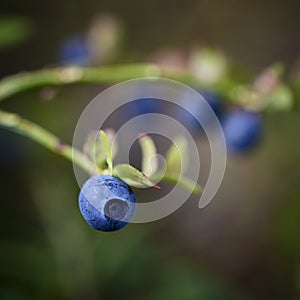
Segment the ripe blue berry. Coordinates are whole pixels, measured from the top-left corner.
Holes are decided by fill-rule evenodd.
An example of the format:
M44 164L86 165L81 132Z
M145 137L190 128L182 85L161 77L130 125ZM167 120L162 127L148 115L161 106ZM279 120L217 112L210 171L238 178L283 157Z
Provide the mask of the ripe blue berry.
M68 38L64 41L60 47L58 54L58 58L59 62L66 64L73 64L81 66L88 65L90 61L91 55L91 50L88 44L86 39L83 36L79 35L75 35Z
M243 152L250 149L256 145L259 141L262 135L263 127L261 114L240 109L238 110L234 110L226 114L223 119L222 124L224 134L228 149L234 153L238 153Z
M135 195L129 186L124 182L118 178L103 174L91 177L82 187L79 197L79 206L82 216L91 227L97 230L106 231L115 231L124 227L129 223L133 216L135 211L135 205L136 199Z

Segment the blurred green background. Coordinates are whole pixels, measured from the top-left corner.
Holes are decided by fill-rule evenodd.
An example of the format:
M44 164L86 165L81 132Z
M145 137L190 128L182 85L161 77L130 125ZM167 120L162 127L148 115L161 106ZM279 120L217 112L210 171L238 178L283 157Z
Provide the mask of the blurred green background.
M300 142L299 138L300 120L298 111L269 114L265 116L265 137L260 146L249 154L241 156L230 156L224 181L214 201L203 210L197 209L197 199L193 198L168 218L147 224L131 224L122 231L113 233L101 233L89 228L81 217L77 204L78 188L71 164L29 140L2 129L0 133L1 202L0 237L0 299L202 299L206 300L225 299L300 299ZM232 63L243 69L260 70L274 62L284 62L292 72L298 66L300 49L300 2L295 0L259 1L138 1L60 1L13 0L0 2L1 21L12 16L21 21L17 30L6 28L5 22L0 23L0 30L7 38L5 46L0 48L0 76L57 65L57 55L60 45L67 37L80 32L86 32L95 16L107 13L117 18L123 33L123 40L114 63L142 62L159 49L192 47L196 45L208 45L221 49ZM1 104L4 109L17 112L43 126L70 143L77 120L82 110L105 86L96 85L62 87L51 101L45 101L45 91L34 91L19 95ZM139 197L150 198L150 193L138 191ZM203 154L208 155L207 145L203 144Z

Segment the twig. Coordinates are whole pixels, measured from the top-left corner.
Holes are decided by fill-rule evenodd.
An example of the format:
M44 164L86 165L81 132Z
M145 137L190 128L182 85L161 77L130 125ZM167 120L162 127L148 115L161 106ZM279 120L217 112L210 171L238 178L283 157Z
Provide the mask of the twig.
M187 72L183 71L174 73L171 70L163 69L156 65L152 64L127 64L123 65L109 66L98 68L85 68L74 66L62 67L31 72L22 73L4 78L0 82L0 102L22 92L49 86L60 86L74 84L88 83L95 84L114 83L136 78L141 77L164 77L175 80L197 87L201 87L202 83L197 79ZM224 96L229 96L235 84L227 78L223 78L221 81L215 84L214 89L220 92Z
M72 161L85 171L92 175L97 174L96 168L92 161L88 157L78 150L75 149L61 141L61 140L51 133L38 125L16 114L0 110L0 125L6 128L16 132L24 136L28 137L47 148L51 151L71 161Z
M139 77L152 76L159 76L160 72L157 66L150 64L127 64L129 65L112 66L97 68L84 68L73 66L63 67L25 73L21 73L13 76L6 77L0 81L0 102L19 93L37 88L49 86L57 86L80 83L111 83L118 82Z

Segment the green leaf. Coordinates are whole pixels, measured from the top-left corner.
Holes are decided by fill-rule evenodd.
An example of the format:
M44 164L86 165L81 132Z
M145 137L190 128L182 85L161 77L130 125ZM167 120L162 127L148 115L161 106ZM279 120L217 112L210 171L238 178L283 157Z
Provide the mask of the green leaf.
M83 146L83 151L93 162L94 158L96 164L99 169L103 169L106 168L107 161L106 160L106 151L102 142L101 139L95 137L99 136L97 131L91 131L88 135L85 142ZM115 137L115 132L114 130L109 128L110 129L105 129L105 132L109 143L112 148L112 143ZM114 143L112 150L112 157L114 158L118 150L118 146L115 140Z
M202 190L201 186L197 183L186 177L182 176L179 178L178 179L178 184L184 189L188 192L190 192L195 195L197 195L201 194Z
M183 137L176 137L172 145L169 149L166 155L167 169L167 173L175 174L179 174L184 172L188 164L187 157L188 159L187 152L187 146L186 139Z
M152 182L147 176L132 166L128 164L119 164L114 167L113 171L113 175L121 179L131 186L140 188L145 187L154 187L159 189L161 188L155 184L157 183Z
M99 140L94 138L98 135L96 131L91 131L87 136L85 141L83 145L83 151L92 161L95 157L95 161L98 167L102 168L106 162L106 158L105 151L98 151L102 148L103 150L102 144Z
M31 21L26 18L22 17L15 16L11 17L4 16L0 16L0 48L3 48L11 46L22 42L25 40L32 34L33 30L33 26Z
M113 164L112 159L113 157L111 147L109 143L108 137L107 137L106 133L102 130L100 130L99 134L103 145L105 150L106 156L106 161L108 166L109 174L112 174L113 170Z
M197 195L201 194L202 190L202 187L197 183L185 176L181 175L180 177L178 173L167 173L163 175L158 172L152 179L156 181L160 180L163 182L175 184L179 183L178 184L179 186L188 192L193 193L191 194Z
M156 148L154 143L151 137L147 135L143 135L139 138L139 142L142 150L142 172L149 177L156 172L158 165L157 159L156 156Z
M287 111L291 109L293 105L293 96L291 90L286 85L282 84L281 84L275 89L274 89L268 98L268 104L267 109L271 111Z

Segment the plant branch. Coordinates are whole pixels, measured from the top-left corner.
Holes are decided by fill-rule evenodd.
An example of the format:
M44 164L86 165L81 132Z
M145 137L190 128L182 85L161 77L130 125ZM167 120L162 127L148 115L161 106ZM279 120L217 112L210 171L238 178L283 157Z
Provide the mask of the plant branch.
M109 66L98 68L84 68L76 66L59 67L57 68L22 73L4 78L0 82L0 102L22 92L49 86L61 86L71 84L88 83L95 84L114 83L136 78L141 77L163 77L183 82L192 86L196 86L201 87L202 83L188 72L183 71L174 73L172 70L165 69L153 64L127 64L123 65ZM236 85L227 78L224 78L213 87L217 90L224 96L229 95L232 89Z
M183 175L180 176L180 178L177 174L175 175L167 174L163 177L162 181L169 183L176 184L177 184L187 191L192 191L193 194L198 195L202 193L202 187L198 184Z
M173 184L177 184L186 191L191 192L196 195L198 195L202 193L202 189L204 189L200 185L182 174L180 175L175 173L175 174L166 173L162 175L161 171L156 173L149 178L155 182L160 181Z
M44 129L38 125L16 114L0 110L0 126L4 127L20 134L24 136L28 137L47 148L51 151L71 161L72 161L85 171L92 175L97 173L95 166L91 160L85 155L81 152L64 143L57 137L48 131Z
M152 76L159 76L160 72L158 67L152 64L129 64L127 65L111 66L99 68L83 68L75 66L61 67L31 72L22 73L4 78L0 82L0 102L19 93L37 88L49 86L60 86L69 84L84 83L111 83L118 82L139 77Z

